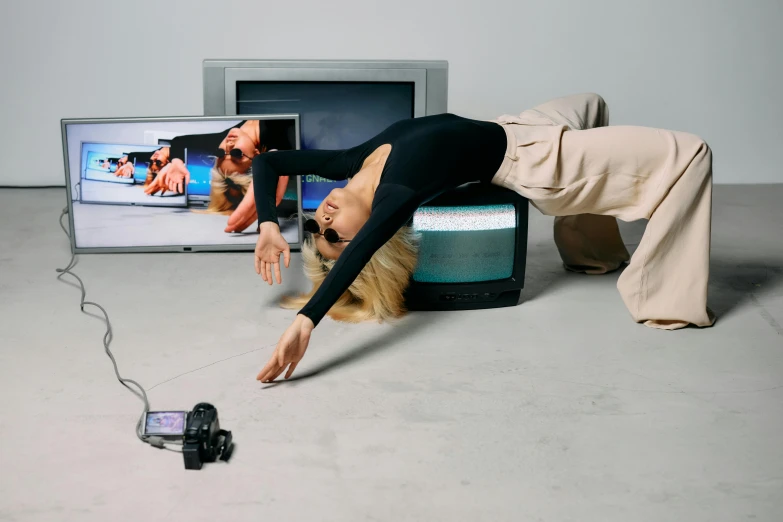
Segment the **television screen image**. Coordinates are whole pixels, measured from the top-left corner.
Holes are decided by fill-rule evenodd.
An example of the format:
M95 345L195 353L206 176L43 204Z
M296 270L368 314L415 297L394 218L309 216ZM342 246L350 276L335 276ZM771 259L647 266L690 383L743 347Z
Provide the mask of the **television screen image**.
M75 252L141 251L252 250L257 240L257 222L252 187L252 157L278 150L299 149L299 118L296 114L240 117L205 117L63 120L62 127L73 248ZM280 178L277 193L277 210L282 234L295 250L301 242L300 178ZM230 230L228 223L230 218L242 218L239 230Z
M453 189L420 206L414 214L410 224L420 238L417 264L406 292L406 305L409 310L460 310L514 306L519 303L524 286L527 248L528 201L514 192L494 185L473 183Z
M97 143L95 147L89 147L82 155L86 159L85 170L85 179L89 179L122 183L133 183L129 179L112 175L118 169L118 163L121 158L122 153L112 153L105 151L97 150L102 148Z
M80 202L91 203L161 206L187 206L186 195L170 192L164 197L147 195L139 188L147 177L147 162L137 161L135 157L131 156L130 164L134 167L133 175L122 175L130 172L130 168L120 169L120 163L130 154L146 153L149 157L161 147L146 145L81 142L81 163L80 168L83 174L76 187Z
M408 82L248 82L237 83L237 115L263 112L268 114L295 113L300 114L301 136L301 150L314 149L331 150L348 148L358 145L379 133L395 122L414 117L414 83ZM328 180L312 175L305 175L302 180L302 206L304 210L315 210L332 189L345 186L346 182Z
M413 276L413 281L425 283L462 283L492 281L507 279L513 276L517 233L517 208L512 204L492 204L473 206L447 207L422 206L413 217L413 229L421 235L417 266Z

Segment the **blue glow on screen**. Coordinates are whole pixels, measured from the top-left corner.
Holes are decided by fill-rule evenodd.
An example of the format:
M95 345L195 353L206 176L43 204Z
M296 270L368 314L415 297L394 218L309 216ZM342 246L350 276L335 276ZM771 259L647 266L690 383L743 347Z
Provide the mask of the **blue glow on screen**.
M211 170L215 161L214 153L209 153L188 149L187 158L187 168L190 173L190 181L188 185L188 195L208 196L210 192L210 188Z
M376 135L395 122L413 117L414 97L414 83L281 82L237 82L237 114L300 114L300 149L332 150L349 148L360 144ZM345 181L332 181L312 176L302 176L302 205L305 210L314 210L332 189L345 186Z
M144 183L146 179L147 175L147 166L144 162L140 162L134 166L134 171L133 176L135 183L139 184L140 183Z

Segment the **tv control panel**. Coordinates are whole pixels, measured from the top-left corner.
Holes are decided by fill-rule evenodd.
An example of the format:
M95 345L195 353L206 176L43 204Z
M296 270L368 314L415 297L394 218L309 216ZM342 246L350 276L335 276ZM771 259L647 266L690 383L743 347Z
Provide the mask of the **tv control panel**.
M446 293L442 293L440 296L440 301L457 302L487 302L496 300L499 294L495 293L457 293L450 292Z

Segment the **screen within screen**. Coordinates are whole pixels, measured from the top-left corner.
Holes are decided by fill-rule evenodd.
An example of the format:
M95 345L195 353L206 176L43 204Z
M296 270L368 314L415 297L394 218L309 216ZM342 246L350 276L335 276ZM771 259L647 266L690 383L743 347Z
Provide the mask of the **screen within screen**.
M295 118L231 118L221 119L184 119L172 121L94 122L65 124L69 182L75 245L81 249L198 246L219 247L244 245L250 250L257 241L255 205L247 205L250 214L242 231L226 231L230 217L244 213L240 205L250 192L252 156L274 150L292 150L297 148L297 123ZM277 210L282 234L289 243L299 243L298 201L297 180L292 177L279 180ZM229 153L235 149L242 152L236 158Z
M413 117L414 103L414 84L397 82L381 83L321 82L237 82L237 114L275 114L294 113L300 116L302 150L313 149L332 150L349 148L358 145L379 133L395 122ZM304 210L314 210L332 189L345 186L346 182L337 182L311 175L302 177L302 205Z
M179 411L171 412L148 412L146 417L145 434L150 435L180 435L184 434L187 416L187 412Z
M479 282L506 279L512 276L516 246L516 208L510 204L458 207L420 207L414 215L413 228L420 236L418 263L413 275L413 281L425 283L450 283Z

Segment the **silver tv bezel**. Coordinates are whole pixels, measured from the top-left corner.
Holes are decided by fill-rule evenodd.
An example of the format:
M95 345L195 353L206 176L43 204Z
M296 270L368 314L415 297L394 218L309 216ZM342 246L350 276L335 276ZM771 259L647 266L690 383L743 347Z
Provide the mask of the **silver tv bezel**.
M71 182L70 163L68 151L67 126L74 124L150 123L161 122L187 122L233 120L266 120L293 119L295 123L296 150L300 150L300 119L298 114L266 114L262 115L237 115L162 117L102 118L84 118L80 119L68 118L61 120L61 129L66 185L66 192L71 249L73 254L108 253L142 253L165 252L184 253L203 252L241 252L252 251L256 248L254 243L235 245L197 245L137 246L117 247L77 247L76 243L73 210L73 187ZM297 177L296 185L297 189L297 220L298 242L288 244L292 251L301 250L303 235L301 178ZM81 181L81 172L78 177Z
M203 61L204 115L237 115L236 84L241 81L299 82L401 82L414 84L414 117L447 113L448 89L448 61L442 61L337 60L210 60Z

